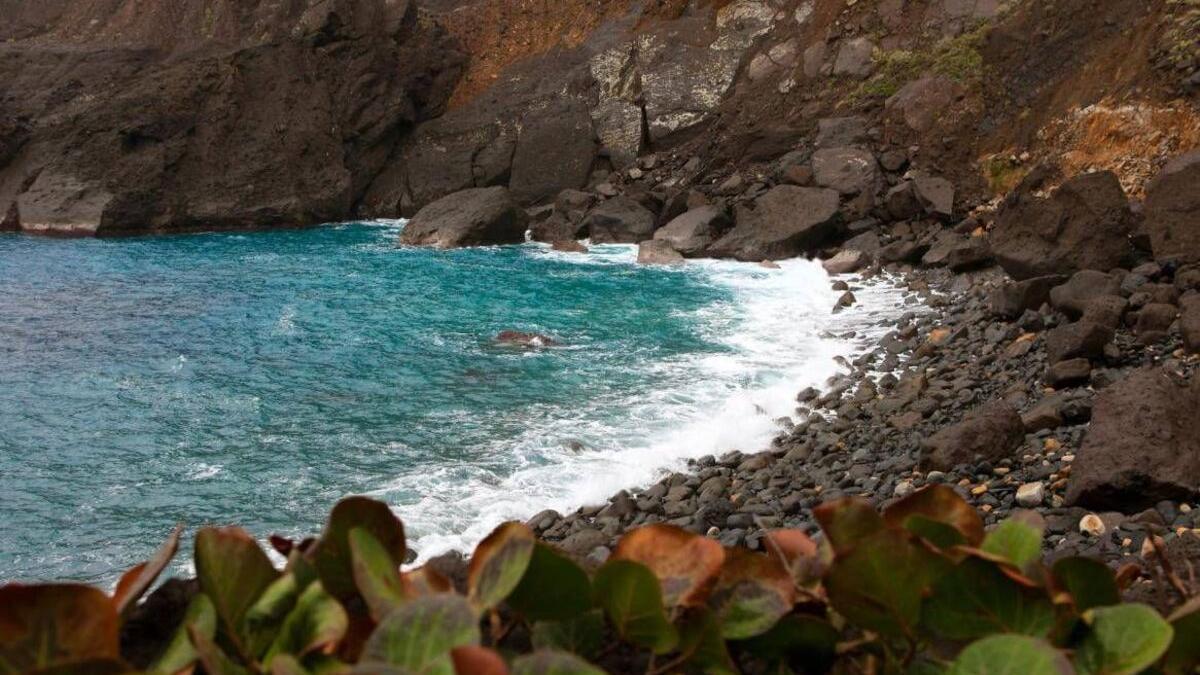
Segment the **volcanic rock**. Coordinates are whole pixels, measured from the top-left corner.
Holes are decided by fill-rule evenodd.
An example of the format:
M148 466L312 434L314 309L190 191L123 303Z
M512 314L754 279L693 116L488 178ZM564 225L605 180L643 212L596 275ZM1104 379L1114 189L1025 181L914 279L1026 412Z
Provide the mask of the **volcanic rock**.
M735 228L711 246L709 253L715 257L727 257L747 261L775 260L789 258L810 252L827 242L836 230L839 221L839 196L835 190L790 186L775 186L764 195L755 200L753 210L740 206L737 212Z
M1018 317L1027 310L1037 310L1049 300L1051 289L1065 282L1065 277L1053 275L1042 277L1037 277L1021 281L1009 282L992 290L989 295L989 307L993 314L1003 317L1013 319Z
M1046 333L1046 352L1049 363L1054 364L1060 361L1077 358L1097 358L1103 355L1105 346L1114 338L1113 328L1089 321L1083 320L1055 328Z
M723 233L728 230L732 223L724 208L709 205L690 210L675 218L654 233L654 239L668 242L673 249L686 257L702 256L711 244Z
M613 243L637 243L653 238L656 221L654 214L633 198L626 196L618 196L600 203L589 212L584 220L584 225L590 234L591 240L594 244Z
M1024 438L1024 425L1016 409L1002 399L987 404L969 413L957 424L944 428L928 440L923 465L931 469L948 470L958 465L972 463L982 460L994 461L1008 457Z
M812 163L815 183L819 186L833 189L844 195L866 194L872 196L878 191L881 177L877 161L871 153L860 148L850 147L820 149L813 154Z
M684 263L684 257L674 249L668 241L655 239L641 242L639 246L637 260L638 264L669 265L679 265Z
M1094 270L1084 270L1074 274L1067 282L1050 290L1050 304L1074 319L1082 316L1091 300L1103 296L1120 296L1120 281L1116 277Z
M1157 259L1190 262L1200 261L1200 149L1175 158L1166 165L1158 176L1148 185L1145 206L1145 228L1150 237L1153 253Z
M400 236L401 244L443 248L520 243L524 241L528 216L512 199L507 189L502 187L470 189L449 195L424 207L405 226Z

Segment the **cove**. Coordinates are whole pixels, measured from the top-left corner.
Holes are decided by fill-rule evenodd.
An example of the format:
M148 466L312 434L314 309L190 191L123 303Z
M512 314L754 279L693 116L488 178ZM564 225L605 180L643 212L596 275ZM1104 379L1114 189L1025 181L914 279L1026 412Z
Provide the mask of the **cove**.
M174 524L241 524L257 536L316 534L332 503L350 493L385 499L405 521L412 546L423 556L473 544L500 521L595 502L700 455L762 450L778 430L777 418L792 413L795 392L836 372L833 356L850 354L855 344L828 334L856 317L829 313L836 297L818 263L786 260L779 269L719 261L697 261L680 268L638 266L633 246L599 246L584 255L555 252L541 245L442 251L396 247L400 223L350 223L303 230L108 240L0 237L0 483L0 579L70 579L106 583L147 555ZM547 333L562 345L530 350L495 344L494 335L508 329Z

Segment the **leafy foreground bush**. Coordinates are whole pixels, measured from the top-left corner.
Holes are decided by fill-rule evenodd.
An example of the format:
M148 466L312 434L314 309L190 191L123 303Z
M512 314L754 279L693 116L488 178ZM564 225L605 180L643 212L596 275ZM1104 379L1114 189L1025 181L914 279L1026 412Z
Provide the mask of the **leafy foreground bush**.
M445 577L427 567L400 572L406 549L402 525L384 504L356 496L337 504L320 539L298 543L274 539L289 561L281 573L249 535L237 528L204 528L196 535L194 560L200 588L170 643L147 671L154 673L206 672L213 675L335 673L486 675L587 674L604 672L589 662L624 672L783 673L787 672L1097 674L1192 672L1200 662L1200 604L1188 602L1165 621L1151 606L1121 603L1119 577L1099 561L1065 558L1048 567L1041 562L1041 530L1018 517L985 533L980 516L948 487L935 485L878 512L864 501L846 499L821 505L815 514L826 536L819 545L797 530L774 530L765 537L766 553L724 548L712 540L668 526L646 526L625 536L608 562L591 575L517 522L500 526L473 553L462 595ZM121 673L134 670L122 662L118 642L119 624L175 554L178 529L153 559L125 573L112 596L83 585L10 585L0 588L0 672Z

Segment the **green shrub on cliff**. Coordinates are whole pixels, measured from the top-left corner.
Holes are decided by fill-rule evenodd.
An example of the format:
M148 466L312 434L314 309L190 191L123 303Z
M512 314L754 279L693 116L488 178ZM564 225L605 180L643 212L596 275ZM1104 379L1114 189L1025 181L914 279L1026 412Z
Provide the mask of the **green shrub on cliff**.
M383 503L355 496L338 503L318 540L277 543L289 560L279 571L250 535L237 528L203 528L195 537L195 565L199 586L173 636L146 672L214 674L422 673L456 675L637 673L786 673L790 672L1100 674L1193 672L1200 663L1200 603L1188 602L1166 620L1147 605L1120 602L1122 578L1098 561L1067 557L1047 566L1041 559L1041 530L1032 521L1016 517L987 532L978 514L949 487L934 485L880 511L851 498L824 504L814 512L825 534L819 544L797 529L768 531L762 552L724 548L713 540L662 524L628 532L607 562L591 574L519 523L505 523L479 545L459 586L428 567L401 571L406 548L402 524ZM10 585L0 588L0 673L127 673L118 638L122 622L168 563L179 543L177 530L154 558L124 574L113 595L83 585Z

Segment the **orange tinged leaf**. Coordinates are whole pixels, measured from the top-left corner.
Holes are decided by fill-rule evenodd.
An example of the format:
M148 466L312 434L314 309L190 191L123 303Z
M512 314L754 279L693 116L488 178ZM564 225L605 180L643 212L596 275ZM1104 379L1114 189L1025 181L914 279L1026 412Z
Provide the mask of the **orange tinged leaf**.
M411 599L437 594L454 592L453 585L449 579L436 570L427 566L422 567L402 573L402 582L406 596Z
M888 527L903 528L907 518L914 515L921 516L949 525L959 531L970 546L977 546L983 541L985 534L983 521L976 510L971 506L949 486L941 485L932 485L919 490L889 506L884 512L883 517Z
M849 551L860 541L885 528L884 520L870 503L860 498L843 498L826 502L814 508L813 513L836 554L840 555Z
M178 550L179 542L183 528L181 524L176 526L172 532L156 552L151 559L132 568L123 575L114 590L113 601L119 615L123 615L136 604L137 600L146 592L173 558Z
M477 546L471 558L468 570L468 597L476 607L490 609L500 604L517 586L523 577L532 557L535 540L533 532L527 525L517 522L508 522L499 526Z
M721 634L728 639L744 639L759 635L771 629L779 619L791 611L796 599L796 588L791 574L776 557L737 548L725 550L725 559L709 602L716 611L721 625Z
M717 542L669 525L656 524L635 529L622 538L611 557L616 560L628 560L640 563L650 569L660 581L665 605L669 607L680 606L697 606L703 604L717 579L725 559L725 551Z
M85 585L73 584L26 585L11 584L0 588L0 664L15 672L30 672L79 662L119 660L118 619L114 604L106 594L99 590Z
M508 669L504 661L494 650L484 647L472 645L455 647L451 653L456 675L508 675Z

